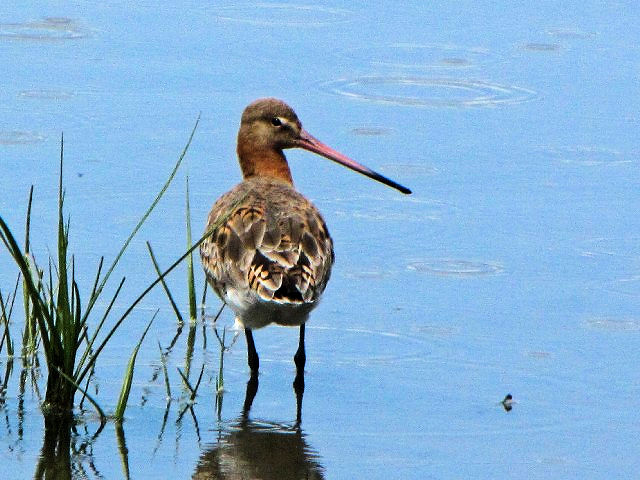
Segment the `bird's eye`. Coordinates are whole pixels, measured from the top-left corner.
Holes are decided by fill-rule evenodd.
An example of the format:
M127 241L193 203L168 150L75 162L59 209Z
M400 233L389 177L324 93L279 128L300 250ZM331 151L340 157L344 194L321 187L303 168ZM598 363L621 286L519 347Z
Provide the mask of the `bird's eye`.
M273 117L271 120L272 125L277 127L282 126L282 122L280 118L278 117Z

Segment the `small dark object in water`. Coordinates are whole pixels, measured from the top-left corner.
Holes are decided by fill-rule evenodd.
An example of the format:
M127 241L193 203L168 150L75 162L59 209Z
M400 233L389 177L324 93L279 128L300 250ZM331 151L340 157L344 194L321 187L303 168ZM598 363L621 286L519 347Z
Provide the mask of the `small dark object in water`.
M514 402L513 403L513 398L511 394L507 394L501 403L503 407L507 412L511 411L513 407L512 406Z

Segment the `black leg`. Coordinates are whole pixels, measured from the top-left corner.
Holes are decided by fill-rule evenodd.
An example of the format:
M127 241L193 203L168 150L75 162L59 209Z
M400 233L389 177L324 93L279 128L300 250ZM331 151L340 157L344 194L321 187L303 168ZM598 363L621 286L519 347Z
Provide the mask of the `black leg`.
M298 349L294 357L294 361L296 365L296 376L293 385L296 396L297 409L296 413L296 422L298 426L301 422L301 417L302 401L305 387L304 376L304 369L306 358L304 343L305 326L303 323L300 327L300 336Z
M251 370L252 376L257 375L259 368L259 357L256 350L253 338L251 329L245 327L245 334L247 342L248 354L248 364Z
M294 361L297 368L298 374L302 371L303 372L306 361L305 344L305 324L301 324L300 329L299 344L298 349L294 357Z

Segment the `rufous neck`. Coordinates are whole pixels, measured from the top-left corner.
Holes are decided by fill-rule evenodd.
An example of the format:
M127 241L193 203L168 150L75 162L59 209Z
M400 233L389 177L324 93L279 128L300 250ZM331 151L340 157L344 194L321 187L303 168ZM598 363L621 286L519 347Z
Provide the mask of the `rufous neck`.
M266 177L279 179L293 186L291 173L285 156L281 150L265 145L241 141L243 139L239 138L237 153L244 180L254 177Z

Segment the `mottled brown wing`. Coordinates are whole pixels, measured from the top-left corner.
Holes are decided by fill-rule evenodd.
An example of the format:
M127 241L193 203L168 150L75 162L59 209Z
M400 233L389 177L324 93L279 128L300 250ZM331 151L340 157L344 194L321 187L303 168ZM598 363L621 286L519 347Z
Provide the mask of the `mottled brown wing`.
M311 303L317 300L326 286L334 258L332 242L323 219L318 211L311 203L289 186L276 182L260 179L244 181L218 200L213 207L208 219L207 230L214 227L211 235L201 246L202 261L209 282L223 300L228 288L256 293L261 300L295 304Z

